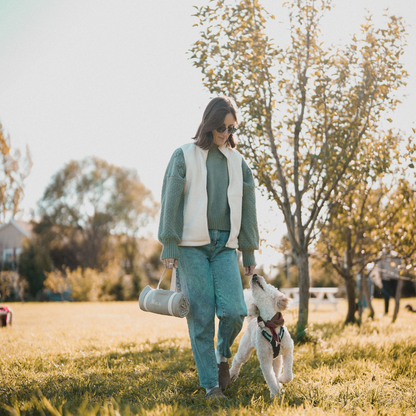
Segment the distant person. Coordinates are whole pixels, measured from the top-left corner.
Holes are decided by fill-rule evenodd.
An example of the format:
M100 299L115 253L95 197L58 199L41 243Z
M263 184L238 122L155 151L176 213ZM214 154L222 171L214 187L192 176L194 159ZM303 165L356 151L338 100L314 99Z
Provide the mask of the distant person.
M391 275L391 271L386 268L390 267L390 261L383 260L379 261L377 265L372 269L369 276L371 280L377 286L382 290L382 294L384 299L384 314L387 315L389 308L389 301L390 297L395 297L397 286L398 279Z
M394 255L384 252L382 258L377 264L381 281L385 308L384 309L384 314L387 315L388 314L390 297L395 298L397 289L399 275L399 268L402 263L402 260Z
M395 298L398 282L398 280L394 278L390 278L384 275L383 277L382 275L382 290L384 301L385 308L384 309L384 314L386 315L388 314L390 297Z
M161 258L166 268L177 267L178 285L190 303L190 311L187 317L188 329L201 387L206 388L206 398L226 398L222 392L230 383L229 367L227 359L231 357L230 347L240 331L247 312L237 260L236 248L242 251L245 275L252 275L255 268L254 250L258 249L259 241L255 200L255 185L252 173L242 156L236 149L235 133L238 125L237 106L230 97L218 97L210 101L204 113L193 143L185 144L175 151L168 165L163 182L159 237L163 247ZM220 320L217 337L216 350L214 346L215 326L215 313Z

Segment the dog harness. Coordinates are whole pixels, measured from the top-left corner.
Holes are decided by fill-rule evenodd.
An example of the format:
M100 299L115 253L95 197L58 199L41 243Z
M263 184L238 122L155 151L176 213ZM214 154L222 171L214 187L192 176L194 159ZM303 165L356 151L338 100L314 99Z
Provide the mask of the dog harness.
M284 329L283 327L284 323L284 319L282 314L279 312L270 319L271 320L265 321L259 316L257 319L258 326L262 328L266 327L270 329L271 335L263 329L261 333L266 340L271 343L273 351L273 359L279 355L281 342L284 335ZM278 335L275 328L281 327Z

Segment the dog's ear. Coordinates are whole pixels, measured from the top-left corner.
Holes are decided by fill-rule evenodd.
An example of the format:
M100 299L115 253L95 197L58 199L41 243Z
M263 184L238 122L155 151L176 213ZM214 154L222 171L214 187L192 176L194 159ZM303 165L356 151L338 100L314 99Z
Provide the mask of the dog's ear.
M250 303L248 306L247 310L247 314L248 316L252 316L256 317L260 316L260 312L258 308L254 303Z
M276 300L277 304L277 308L279 311L283 311L288 309L290 301L290 299L284 294L279 291L277 294L277 298Z

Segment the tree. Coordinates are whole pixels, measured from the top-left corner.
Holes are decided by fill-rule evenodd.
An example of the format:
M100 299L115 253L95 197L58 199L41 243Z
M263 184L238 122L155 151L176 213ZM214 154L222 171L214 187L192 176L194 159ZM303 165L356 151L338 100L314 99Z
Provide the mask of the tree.
M394 214L385 211L384 200L389 191L383 186L373 189L366 182L359 186L343 201L339 201L331 212L329 219L320 236L317 246L317 250L321 251L326 262L332 265L345 282L348 302L348 310L345 323L355 323L356 301L355 289L356 285L356 277L359 273L366 281L365 268L369 262L376 261L382 248L383 220L390 221Z
M52 263L48 251L37 238L25 241L22 252L19 257L18 270L19 275L23 277L28 282L30 294L35 297L39 294L43 287L44 281L46 278L46 273L51 271L52 267Z
M5 132L3 127L0 122L0 224L6 222L8 217L13 217L19 210L19 206L23 197L24 186L24 182L30 172L32 165L29 149L27 148L25 157L22 161L20 151L16 149L12 150L9 136Z
M416 191L415 186L410 183L406 180L401 180L399 184L393 191L389 200L398 201L400 209L394 210L394 218L388 223L388 227L385 231L386 238L384 247L395 251L398 257L403 260L403 268L414 275L416 275L416 240L415 236L416 224Z
M395 308L393 318L394 323L398 314L402 288L403 284L403 279L413 280L416 288L416 241L415 237L416 223L416 190L408 181L402 180L399 187L395 191L393 197L400 201L400 209L396 210L394 219L390 223L386 231L386 248L394 251L397 257L401 259L402 263L399 272L402 277L398 282L395 299Z
M355 322L356 300L355 292L356 276L360 275L360 300L359 314L361 319L362 309L362 297L365 297L372 315L374 315L367 283L367 275L365 271L368 264L379 260L383 249L388 245L392 251L396 249L386 240L390 228L396 222L397 214L403 207L403 194L405 183L404 179L406 170L414 158L414 148L413 137L409 137L405 151L400 152L400 147L404 148L403 134L388 131L381 140L373 141L369 147L360 153L360 160L362 175L359 184L352 187L348 176L340 182L340 188L349 189L348 193L340 192L332 198L331 207L326 223L319 224L322 231L319 237L318 250L324 253L325 260L330 263L345 281L348 301L348 311L345 323ZM396 158L402 153L401 159ZM378 146L375 150L374 143Z
M414 136L409 136L406 143L401 132L394 134L389 130L380 142L377 153L370 146L362 156L361 166L366 166L361 182L346 195L333 198L332 205L326 224L321 224L322 231L319 237L317 249L324 253L325 260L335 268L346 284L348 303L347 323L355 322L356 300L355 292L356 276L360 274L359 319L361 320L363 297L370 308L370 316L374 315L369 292L366 269L367 264L380 261L386 251L400 253L401 259L411 259L416 250L416 242L411 235L414 223L413 212L413 192L409 183L406 179L410 168L414 168L415 149ZM349 187L348 179L342 181L341 186Z
M34 231L48 248L55 267L61 270L68 266L72 271L79 267L103 270L113 256L116 236L128 236L133 239L140 228L146 224L155 215L157 206L152 197L151 193L141 182L135 170L114 166L94 156L80 161L71 161L55 174L45 191L39 204L40 222L35 226Z
M239 128L240 148L251 162L258 183L283 213L293 256L299 269L300 301L299 305L298 334L302 336L308 321L309 281L308 262L308 248L317 235L317 222L329 214L332 198L342 192L339 183L348 176L352 187L343 191L347 193L358 183L361 173L360 152L383 137L375 134L385 113L395 108L398 103L395 90L405 84L406 72L402 67L401 60L406 32L401 18L391 16L385 28L379 29L373 27L370 16L361 27L361 34L342 49L324 45L319 28L320 19L331 7L331 1L296 0L286 3L290 19L291 44L285 49L278 48L266 34L266 24L273 20L256 0L242 0L229 3L219 0L197 9L196 16L199 20L200 38L191 48L193 64L202 71L204 85L212 94L224 94L234 97L241 111L243 120Z

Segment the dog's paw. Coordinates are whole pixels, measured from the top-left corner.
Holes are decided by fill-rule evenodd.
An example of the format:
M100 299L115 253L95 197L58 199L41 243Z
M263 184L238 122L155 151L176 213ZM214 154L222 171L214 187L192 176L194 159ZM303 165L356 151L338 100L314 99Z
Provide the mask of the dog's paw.
M238 378L239 372L235 370L232 368L231 367L230 374L230 378L231 382L233 382Z
M275 398L280 398L282 395L282 391L283 390L279 389L275 391L271 391L270 394L272 399Z
M292 381L293 379L293 375L288 375L290 376L283 374L278 377L278 381L281 383L287 383Z
M274 392L275 393L271 392L271 398L280 399L282 396L284 392L284 389L283 389L281 384L279 382L279 389Z

